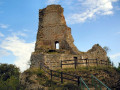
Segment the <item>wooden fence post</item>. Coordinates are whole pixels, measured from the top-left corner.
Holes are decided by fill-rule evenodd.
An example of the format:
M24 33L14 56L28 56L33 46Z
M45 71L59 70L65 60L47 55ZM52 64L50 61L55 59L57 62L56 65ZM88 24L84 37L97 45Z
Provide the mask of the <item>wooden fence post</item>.
M80 77L78 75L77 79L78 77L78 87L80 84Z
M98 67L98 59L96 59L96 63Z
M88 66L88 62L86 58L85 61L86 59L86 66Z
M76 70L77 64L77 57L74 57L75 68Z
M62 68L62 59L61 61L61 70Z
M88 68L90 64L90 61L87 57L88 64Z
M63 83L63 73L61 71L61 83Z
M50 70L51 80L52 82L52 70Z
M102 67L102 60L100 60L100 63Z

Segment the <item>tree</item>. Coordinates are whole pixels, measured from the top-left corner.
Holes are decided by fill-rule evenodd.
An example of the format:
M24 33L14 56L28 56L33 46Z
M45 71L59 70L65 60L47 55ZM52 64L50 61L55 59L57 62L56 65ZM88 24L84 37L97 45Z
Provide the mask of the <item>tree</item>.
M117 69L117 70L120 74L120 62Z
M103 48L107 53L111 50L108 46L104 46Z
M0 64L0 90L20 90L19 78L20 72L19 71L19 67L18 69L15 65L9 64Z
M118 68L120 68L120 64L119 62Z
M15 76L15 77L19 78L19 73L20 75L19 71L19 67L18 69L15 65L9 64L10 65L6 64L0 64L0 77L2 77L3 81L5 81L11 77L11 76Z

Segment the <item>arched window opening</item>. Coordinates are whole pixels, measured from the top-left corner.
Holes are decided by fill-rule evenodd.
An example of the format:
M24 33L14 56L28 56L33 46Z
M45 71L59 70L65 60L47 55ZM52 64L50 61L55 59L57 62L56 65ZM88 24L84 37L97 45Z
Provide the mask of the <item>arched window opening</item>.
M55 43L55 48L58 49L59 49L59 42L57 40Z

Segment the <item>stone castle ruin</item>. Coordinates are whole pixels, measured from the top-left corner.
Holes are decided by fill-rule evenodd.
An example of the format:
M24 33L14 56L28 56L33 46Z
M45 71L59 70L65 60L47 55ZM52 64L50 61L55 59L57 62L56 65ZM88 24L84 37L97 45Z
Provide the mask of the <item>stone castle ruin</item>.
M69 28L66 24L66 22L63 13L63 8L59 5L50 5L43 9L40 9L39 12L39 24L37 36L37 40L35 46L35 51L32 53L31 58L31 67L40 67L40 63L45 63L45 65L49 67L51 69L59 69L61 64L61 60L74 60L75 58L78 59L94 59L107 61L107 56L106 52L102 47L97 44L94 45L91 49L86 52L80 52L74 44L74 40L71 34L71 28ZM71 65L67 66L64 66L64 68L68 68L73 66ZM84 64L80 66L87 66ZM83 60L82 62L84 62ZM65 63L67 63L66 61Z

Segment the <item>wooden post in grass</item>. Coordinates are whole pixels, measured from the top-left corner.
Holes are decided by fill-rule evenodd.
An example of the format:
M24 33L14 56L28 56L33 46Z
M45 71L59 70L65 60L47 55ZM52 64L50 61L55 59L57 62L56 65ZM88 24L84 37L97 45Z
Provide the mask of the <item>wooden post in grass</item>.
M63 83L63 73L61 71L61 83Z
M50 70L51 80L52 82L52 70Z
M86 59L86 66L88 66L88 59L86 57L85 61Z
M61 61L61 70L62 68L62 59Z
M79 87L80 83L80 77L78 75L77 79L78 77L78 82L77 82Z
M74 57L74 58L75 70L77 66L77 57Z

